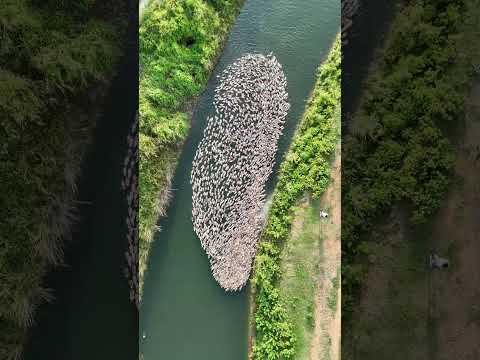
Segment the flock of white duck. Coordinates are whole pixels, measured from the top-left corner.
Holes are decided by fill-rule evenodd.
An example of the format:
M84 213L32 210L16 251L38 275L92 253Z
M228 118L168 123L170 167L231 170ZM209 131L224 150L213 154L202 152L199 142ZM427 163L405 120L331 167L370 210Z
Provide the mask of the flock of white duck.
M265 185L272 171L278 140L282 133L284 124L289 108L286 79L281 65L273 55L249 54L242 57L228 67L220 77L220 82L215 91L214 102L215 115L208 118L203 137L196 152L191 173L192 195L192 214L193 226L209 259L213 276L223 289L229 291L239 291L246 283L249 277L262 227L262 211L265 201Z

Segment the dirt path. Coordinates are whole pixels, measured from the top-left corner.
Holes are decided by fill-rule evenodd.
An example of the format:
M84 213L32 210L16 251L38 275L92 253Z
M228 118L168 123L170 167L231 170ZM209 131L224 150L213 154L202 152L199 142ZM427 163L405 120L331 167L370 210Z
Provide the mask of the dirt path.
M434 222L430 247L441 256L448 258L452 265L446 270L431 272L430 287L430 314L435 341L433 355L434 360L452 359L461 360L480 359L480 196L480 80L474 87L467 103L465 128L457 156L455 172L463 180L450 191L445 205Z
M332 165L332 183L327 189L321 200L321 209L326 211L329 215L328 219L322 219L321 226L321 233L323 237L323 246L322 263L319 276L317 293L315 299L315 322L309 355L309 360L340 360L340 352L341 316L340 307L341 303L340 294L341 293L340 286L333 287L334 279L340 283L339 275L341 251L340 240L341 202L341 166L340 145L337 149L335 159ZM336 298L336 306L332 312L332 305L335 301Z

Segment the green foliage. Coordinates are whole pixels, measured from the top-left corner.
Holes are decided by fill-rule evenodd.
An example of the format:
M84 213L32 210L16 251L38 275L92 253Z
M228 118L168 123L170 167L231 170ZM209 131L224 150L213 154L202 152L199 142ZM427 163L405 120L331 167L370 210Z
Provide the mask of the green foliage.
M338 298L338 291L340 284L340 269L338 269L336 275L331 281L332 286L329 292L327 300L327 305L331 312L334 314L337 308Z
M31 80L15 74L11 71L0 69L0 111L5 118L2 123L4 130L11 137L18 138L21 133L21 129L25 128L31 123L42 124L41 114L45 109L45 105L42 100L36 93L35 83ZM3 154L7 151L6 147L7 143L2 143Z
M257 359L293 359L294 353L295 338L293 332L292 326L288 319L285 307L279 302L279 289L275 286L280 275L279 258L279 249L275 244L267 242L261 242L256 259L255 276L252 282L256 289L256 305L255 320L257 337L254 349L254 354Z
M140 81L139 96L140 126L140 176L139 181L140 203L139 217L140 231L140 281L142 282L150 245L158 218L165 210L169 185L180 151L180 147L188 132L191 103L200 93L205 86L217 55L243 1L239 0L164 0L150 3L143 16L139 32Z
M363 250L368 233L372 231L377 219L390 210L395 204L404 203L411 209L411 224L423 224L438 208L449 186L454 162L453 148L442 130L454 128L461 119L463 112L465 90L470 76L468 53L464 52L464 35L462 25L466 12L467 5L479 2L466 0L448 1L425 0L408 2L397 16L375 73L370 75L356 119L359 126L346 140L343 148L342 205L342 235L343 317L347 322L353 308L362 280L366 273Z
M84 29L74 38L59 36L56 42L41 48L31 59L32 70L43 75L45 83L46 90L50 92L57 90L64 92L69 91L71 92L86 88L87 85L97 81L104 80L118 55L118 51L115 41L114 28L100 21L91 21L86 23Z
M70 205L77 167L84 148L85 134L71 129L82 129L89 125L85 118L91 109L84 105L91 103L84 92L109 78L119 54L119 40L123 32L113 21L105 21L88 11L81 16L71 8L63 7L69 4L75 8L88 4L94 6L97 1L57 1L3 0L0 4L0 180L2 186L0 216L0 286L0 359L16 359L21 354L26 329L31 325L36 305L50 297L49 293L40 286L49 265L59 263L62 257L62 241L72 219Z
M305 113L285 160L282 164L278 181L269 213L267 225L262 236L255 262L255 269L252 281L255 291L256 310L255 314L256 336L254 355L256 359L294 359L296 339L293 329L293 324L279 296L278 282L280 277L279 256L282 243L288 236L292 218L292 211L299 197L306 192L312 193L315 197L319 197L328 185L330 177L329 160L335 149L339 132L341 61L340 39L338 35L326 61L320 66L314 91L306 108Z

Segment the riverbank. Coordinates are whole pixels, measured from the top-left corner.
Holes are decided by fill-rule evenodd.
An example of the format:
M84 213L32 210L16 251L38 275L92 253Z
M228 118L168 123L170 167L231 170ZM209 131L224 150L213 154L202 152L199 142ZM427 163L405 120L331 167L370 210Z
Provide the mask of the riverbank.
M0 274L3 292L0 296L0 359L17 359L21 357L28 329L32 324L37 306L56 295L43 287L44 276L54 267L63 263L63 247L75 218L76 185L83 156L91 139L91 134L121 51L119 43L126 25L121 19L125 4L78 7L74 5L62 4L32 5L26 1L7 1L0 5L0 21L4 29L2 65L0 72L0 108L3 115L0 125L3 135L1 151L2 213L0 225L0 232L5 235L0 254Z
M206 85L210 74L221 52L223 45L244 1L218 2L216 7L200 0L196 0L189 5L184 2L164 1L151 3L144 11L140 28L140 66L141 70L139 94L140 118L140 160L139 197L140 201L139 216L139 278L140 294L142 293L144 274L147 266L149 252L155 232L159 230L157 224L159 218L165 216L170 196L171 181L188 131L194 103ZM166 35L162 28L173 26Z
M297 340L295 356L295 360L339 360L340 330L340 213L340 180L340 147L338 147L332 165L332 171L331 182L320 199L316 200L306 196L297 202L292 214L293 218L289 236L282 249L280 259L280 270L282 275L279 284L279 295L292 321L295 336ZM320 211L328 212L328 218L321 218Z
M287 310L286 299L282 299L280 289L282 275L280 266L282 250L289 236L292 219L292 211L299 198L306 193L318 198L324 191L330 182L330 161L336 145L340 128L340 101L341 55L340 36L338 35L327 59L319 68L316 84L290 148L280 169L280 173L269 212L266 226L257 252L252 279L252 309L251 322L255 324L251 352L251 357L258 359L277 358L293 359L297 351L297 336L294 322Z
M346 140L344 155L345 162L343 178L342 261L343 337L342 355L348 359L385 358L397 354L396 358L427 358L435 353L433 329L435 325L429 309L430 295L429 272L425 265L430 243L429 226L444 202L446 194L456 187L454 183L458 136L464 122L464 104L472 81L474 53L479 51L473 44L478 44L478 1L465 0L445 7L431 0L421 4L402 4L395 16L384 46L375 61L374 70L369 76L353 121L352 135ZM377 334L374 339L368 334ZM373 340L378 346L371 346Z

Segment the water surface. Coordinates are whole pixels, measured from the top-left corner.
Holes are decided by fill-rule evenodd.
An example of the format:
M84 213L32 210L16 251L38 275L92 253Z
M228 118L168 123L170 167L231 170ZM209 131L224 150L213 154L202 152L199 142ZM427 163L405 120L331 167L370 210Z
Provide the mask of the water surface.
M192 193L189 179L193 158L205 126L207 116L213 114L213 96L218 74L238 58L248 53L273 53L283 66L288 82L289 100L292 106L286 120L284 134L280 140L274 173L276 173L281 159L288 146L314 84L317 67L326 56L340 27L340 2L336 0L248 0L239 16L206 89L200 98L192 119L192 125L173 182L173 198L166 218L159 222L163 232L158 234L152 247L144 286L143 301L140 313L140 331L147 336L141 341L140 348L145 360L247 360L248 323L248 289L233 294L224 292L214 280L210 272L208 261L193 230L191 220L191 199ZM268 191L272 190L276 177L272 176L268 184Z

